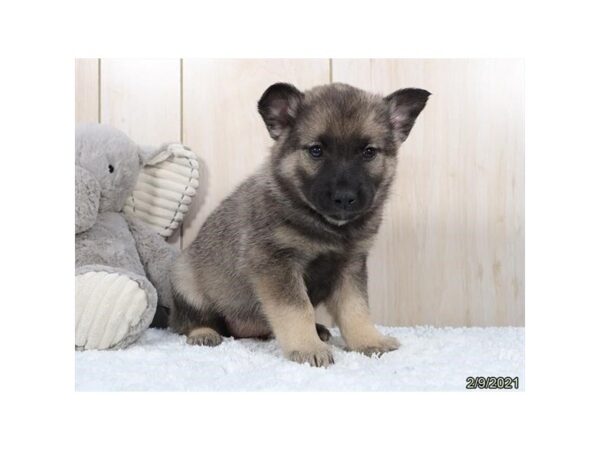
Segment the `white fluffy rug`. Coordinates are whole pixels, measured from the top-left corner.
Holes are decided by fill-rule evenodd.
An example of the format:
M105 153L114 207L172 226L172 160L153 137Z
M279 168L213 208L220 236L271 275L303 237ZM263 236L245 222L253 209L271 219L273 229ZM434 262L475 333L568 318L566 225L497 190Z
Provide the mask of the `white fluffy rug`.
M400 349L377 358L370 358L356 353L344 351L338 330L332 328L335 364L327 368L314 368L285 360L275 341L239 340L227 339L219 346L212 348L186 345L185 338L163 330L148 330L137 343L124 350L75 352L75 386L78 391L352 391L384 391L465 390L465 379L470 376L519 376L519 391L524 389L524 328L505 327L499 328L445 328L417 327L411 328L379 327L381 331L397 337L402 345Z

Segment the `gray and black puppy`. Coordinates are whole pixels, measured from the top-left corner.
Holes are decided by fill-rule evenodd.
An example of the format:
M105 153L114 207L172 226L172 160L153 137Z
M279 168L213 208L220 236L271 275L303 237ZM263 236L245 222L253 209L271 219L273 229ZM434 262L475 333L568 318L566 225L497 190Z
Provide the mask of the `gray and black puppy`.
M193 242L176 261L171 274L176 296L169 324L175 331L186 335L188 344L219 345L223 336L246 337L265 337L273 334L290 360L324 367L334 362L327 343L327 328L315 323L314 307L323 302L333 317L349 350L377 354L397 349L399 344L395 338L382 335L374 326L369 314L367 292L367 256L382 219L382 210L396 171L398 147L407 137L431 93L413 88L399 90L384 98L344 84L330 84L302 92L290 84L278 83L269 87L258 102L258 109L274 142L267 162L231 194L208 218Z

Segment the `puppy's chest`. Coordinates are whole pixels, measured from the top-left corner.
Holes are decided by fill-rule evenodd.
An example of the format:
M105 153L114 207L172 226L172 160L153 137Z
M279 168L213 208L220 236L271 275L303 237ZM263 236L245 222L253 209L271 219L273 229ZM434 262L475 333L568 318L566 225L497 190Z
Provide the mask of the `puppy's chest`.
M347 256L339 253L329 252L318 255L305 266L303 277L311 303L315 306L327 299L333 293L347 263Z
M327 299L334 291L343 273L349 267L353 267L363 259L362 255L367 254L372 239L359 239L351 243L346 239L334 238L309 232L288 226L281 226L274 231L275 246L281 250L289 251L290 257L295 259L304 267L303 278L312 304L316 305Z

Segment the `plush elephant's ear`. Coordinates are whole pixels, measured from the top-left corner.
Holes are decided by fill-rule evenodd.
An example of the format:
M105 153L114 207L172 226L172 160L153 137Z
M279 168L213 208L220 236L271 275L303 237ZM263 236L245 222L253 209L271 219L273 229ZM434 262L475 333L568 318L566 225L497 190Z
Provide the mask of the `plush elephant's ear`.
M140 160L143 164L133 193L126 202L124 211L128 214L136 217L144 222L164 237L169 237L180 225L192 204L192 198L197 195L201 198L194 203L201 202L204 197L208 178L201 160L188 148L180 144L174 143L157 147L143 147L140 152Z
M154 165L166 160L174 155L171 146L176 144L164 144L161 146L139 146L139 157L141 166Z

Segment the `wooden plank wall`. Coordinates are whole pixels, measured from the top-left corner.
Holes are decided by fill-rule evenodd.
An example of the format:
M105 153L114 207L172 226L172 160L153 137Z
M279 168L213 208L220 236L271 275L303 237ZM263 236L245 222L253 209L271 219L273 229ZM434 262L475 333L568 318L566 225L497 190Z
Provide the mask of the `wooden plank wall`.
M275 81L288 81L303 89L330 82L344 82L383 94L408 86L422 87L434 93L406 143L402 146L396 181L382 228L369 261L370 301L375 321L388 325L483 326L524 325L524 68L521 60L503 59L447 60L349 60L307 59L227 60L187 59L183 60L89 59L76 60L76 122L100 121L121 128L139 143L157 144L166 141L181 141L193 149L206 163L208 170L208 196L195 204L172 244L183 248L190 243L207 216L227 194L265 159L270 141L255 106L263 90ZM320 319L329 322L323 311L318 312Z

